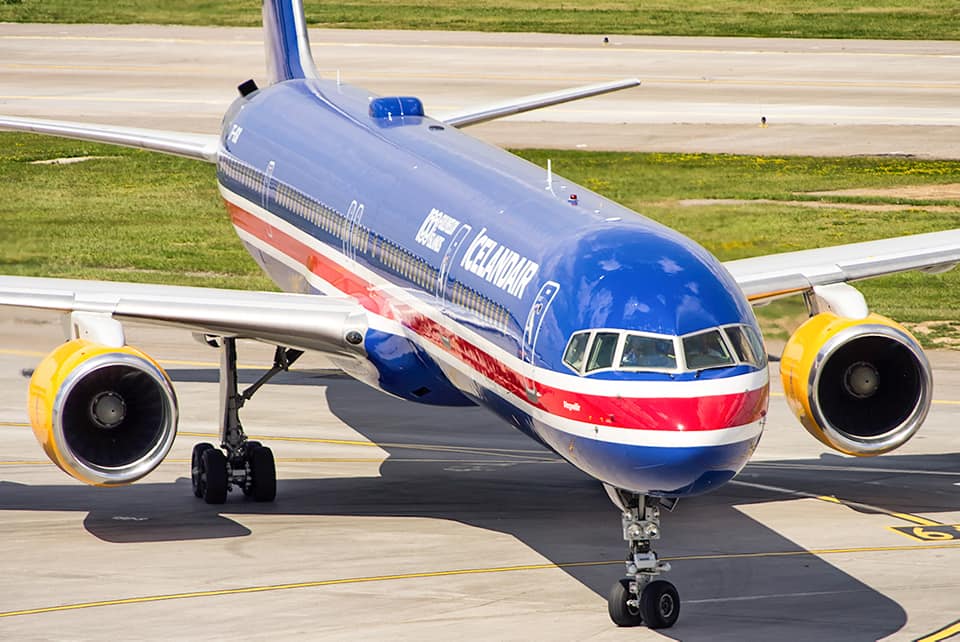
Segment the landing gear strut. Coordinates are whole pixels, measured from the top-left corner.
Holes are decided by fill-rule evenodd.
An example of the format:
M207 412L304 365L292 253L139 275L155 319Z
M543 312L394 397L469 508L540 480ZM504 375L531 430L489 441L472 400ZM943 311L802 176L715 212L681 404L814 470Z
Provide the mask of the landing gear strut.
M626 561L626 577L613 585L608 597L608 612L613 622L620 627L638 626L644 622L651 629L669 628L676 622L679 615L680 603L678 592L672 583L656 578L659 574L670 570L670 564L659 560L651 547L651 541L660 538L660 506L672 509L676 502L632 493L604 485L610 498L622 511L623 535L628 544L628 555Z
M211 344L220 347L220 400L221 406L220 449L208 443L196 444L193 450L191 465L192 488L195 496L210 504L223 504L229 491L233 487L241 489L245 495L259 502L272 501L276 495L276 475L274 458L271 450L258 442L248 440L239 419L239 410L266 382L278 373L287 370L302 355L301 351L280 347L276 349L273 367L242 393L238 393L236 338L220 338Z

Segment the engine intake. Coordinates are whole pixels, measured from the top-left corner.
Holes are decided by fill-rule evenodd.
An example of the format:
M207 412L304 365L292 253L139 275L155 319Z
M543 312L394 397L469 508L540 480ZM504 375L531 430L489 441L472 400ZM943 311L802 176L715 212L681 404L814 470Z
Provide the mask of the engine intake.
M888 318L873 314L864 319L846 319L827 312L814 316L800 327L788 341L781 362L781 375L788 403L806 429L823 443L846 454L865 456L887 453L905 443L917 432L931 406L932 378L929 364L920 346L908 331Z
M68 474L89 484L109 486L127 484L141 478L156 468L169 452L175 438L178 412L175 394L166 373L144 353L128 346L117 348L103 346L83 340L73 340L57 348L36 369L30 383L28 404L33 430L49 458Z

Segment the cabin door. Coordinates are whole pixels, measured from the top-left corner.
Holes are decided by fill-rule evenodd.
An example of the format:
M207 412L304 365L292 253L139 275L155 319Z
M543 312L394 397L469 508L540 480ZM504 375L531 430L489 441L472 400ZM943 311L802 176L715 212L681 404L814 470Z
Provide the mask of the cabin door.
M547 311L559 291L559 284L553 281L548 281L540 289L531 306L524 328L522 348L522 358L524 362L524 369L523 378L525 391L529 401L536 405L539 401L540 394L537 390L534 375L536 360L536 344L541 327Z
M360 226L360 221L363 216L365 209L365 205L356 200L352 200L348 208L345 219L345 230L343 234L342 247L344 254L352 260L356 259L358 249L362 249L366 242Z
M448 281L449 274L460 247L472 229L469 224L463 224L457 229L449 243L440 264L437 277L436 290L435 294L439 302L442 306Z
M274 176L276 165L275 161L271 160L268 164L265 171L261 193L261 205L264 209L269 211L271 202L273 201L276 191L277 183Z

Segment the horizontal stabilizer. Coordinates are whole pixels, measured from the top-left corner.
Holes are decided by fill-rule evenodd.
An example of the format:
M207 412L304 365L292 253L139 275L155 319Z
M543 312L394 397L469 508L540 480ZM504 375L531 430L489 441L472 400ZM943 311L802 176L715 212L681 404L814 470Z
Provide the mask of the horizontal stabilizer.
M637 79L632 78L589 85L515 99L479 108L473 108L445 116L437 119L448 125L460 128L542 108L638 86L642 83Z
M215 135L198 134L73 122L0 116L0 130L28 132L143 149L216 163L219 146L219 137Z

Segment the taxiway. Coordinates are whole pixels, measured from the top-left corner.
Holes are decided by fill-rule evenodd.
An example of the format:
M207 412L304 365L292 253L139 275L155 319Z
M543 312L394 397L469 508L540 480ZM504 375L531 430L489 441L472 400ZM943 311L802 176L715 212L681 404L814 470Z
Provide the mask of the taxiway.
M180 433L170 458L144 481L119 489L92 489L72 480L45 459L27 424L25 372L62 339L56 318L18 313L0 321L0 570L5 580L0 602L0 635L6 639L224 639L234 637L284 639L529 639L838 640L915 639L956 626L960 568L960 531L948 525L960 524L960 469L955 430L960 418L960 366L955 353L934 353L937 401L920 435L894 455L860 461L829 453L799 427L780 396L774 396L768 427L756 457L736 481L713 494L686 501L664 519L659 552L674 562L671 578L684 598L680 622L670 631L618 630L607 620L605 592L622 571L619 515L597 484L481 409L437 409L395 401L329 369L318 356L263 389L243 410L245 428L271 445L278 459L279 495L274 505L255 504L233 493L224 506L208 506L190 493L189 452L196 441L216 441L217 352L196 342L185 332L132 327L129 340L160 360L175 382L181 409ZM273 352L267 346L243 344L240 363L266 366ZM257 371L244 368L241 379L251 383Z
M640 88L518 116L473 128L471 132L501 146L774 154L909 154L927 157L957 157L960 93L960 42L942 42L645 37L613 36L605 47L601 35L496 34L395 31L312 30L313 54L323 75L363 86L384 95L418 95L431 115L440 116L474 105L623 77L637 77L644 83ZM0 24L0 110L3 114L67 119L214 133L240 82L264 77L261 30L192 27Z

